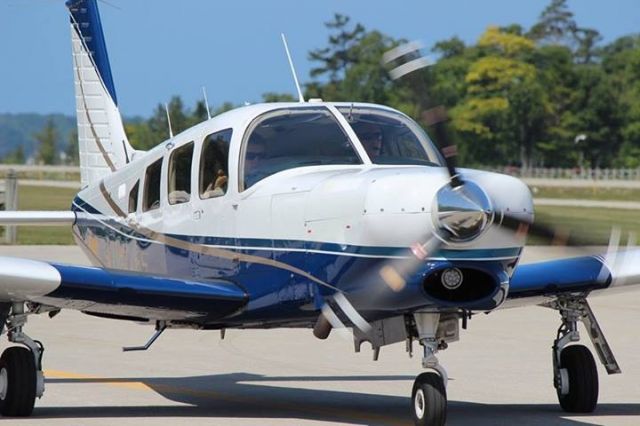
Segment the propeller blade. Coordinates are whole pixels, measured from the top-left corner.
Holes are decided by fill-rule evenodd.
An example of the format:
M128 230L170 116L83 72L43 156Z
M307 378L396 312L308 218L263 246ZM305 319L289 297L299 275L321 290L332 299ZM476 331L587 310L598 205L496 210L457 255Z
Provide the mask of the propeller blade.
M386 52L383 56L383 64L392 68L388 71L391 79L395 81L401 78L410 81L420 94L418 99L422 113L421 117L426 125L432 127L436 143L450 175L451 186L455 188L463 184L456 170L455 158L457 154L456 146L449 139L447 128L448 115L445 107L441 105L434 107L428 93L427 86L423 74L417 73L417 71L424 69L433 64L422 53L423 44L414 41L400 45Z
M504 213L500 226L517 233L524 233L541 239L551 245L575 247L585 247L589 241L576 235L572 235L568 230L556 227L538 220L531 222L508 213Z

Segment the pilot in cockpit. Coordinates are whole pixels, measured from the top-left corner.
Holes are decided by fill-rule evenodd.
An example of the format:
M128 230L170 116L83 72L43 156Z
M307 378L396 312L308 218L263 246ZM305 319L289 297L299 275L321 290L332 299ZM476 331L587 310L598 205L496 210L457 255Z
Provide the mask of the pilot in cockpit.
M365 122L360 122L352 125L353 130L355 131L369 157L373 161L381 155L383 147L383 136L382 129L377 124Z

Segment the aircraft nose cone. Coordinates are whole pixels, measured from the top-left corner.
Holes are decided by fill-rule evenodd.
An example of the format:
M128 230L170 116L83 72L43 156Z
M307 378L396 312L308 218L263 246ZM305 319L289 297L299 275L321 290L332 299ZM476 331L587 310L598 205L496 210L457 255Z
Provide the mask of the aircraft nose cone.
M493 207L491 201L485 192L476 183L466 180L463 184L454 188L449 185L445 186L438 191L435 200L435 205L432 210L434 223L440 231L440 236L451 242L467 242L477 237L483 232L493 219Z

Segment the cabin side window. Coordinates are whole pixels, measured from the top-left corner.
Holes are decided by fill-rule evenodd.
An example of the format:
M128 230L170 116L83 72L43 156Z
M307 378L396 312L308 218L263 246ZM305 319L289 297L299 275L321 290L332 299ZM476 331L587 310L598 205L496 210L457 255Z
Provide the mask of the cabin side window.
M190 143L176 149L172 152L169 159L168 178L168 203L174 205L189 202L191 191L191 171L194 146L194 142Z
M128 213L135 213L137 210L138 205L139 185L139 179L132 188L129 193L128 206Z
M162 159L159 159L147 167L145 174L143 205L143 211L147 211L157 209L160 207L160 189L161 179Z
M245 138L241 155L243 160L241 170L241 190L247 189L259 181L278 172L299 167L323 165L353 165L362 163L348 137L330 111L322 106L314 108L299 108L273 111L258 118L250 127Z
M227 192L228 180L228 161L229 149L232 133L232 129L227 129L208 135L205 139L203 145L200 166L200 195L202 199L212 198L222 196Z

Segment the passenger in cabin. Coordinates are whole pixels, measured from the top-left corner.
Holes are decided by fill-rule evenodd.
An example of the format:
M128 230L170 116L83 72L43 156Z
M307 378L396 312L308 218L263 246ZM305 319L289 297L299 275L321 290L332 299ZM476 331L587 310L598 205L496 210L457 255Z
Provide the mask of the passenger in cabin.
M223 196L227 192L228 176L228 146L231 135L231 130L224 130L212 134L206 137L204 143L200 172L201 192L201 198L205 199Z
M217 197L225 194L227 189L228 177L223 169L218 169L215 175L213 180L207 187L203 195L203 198Z
M353 124L352 126L369 157L373 161L381 155L383 147L383 136L382 129L376 124L364 122Z

